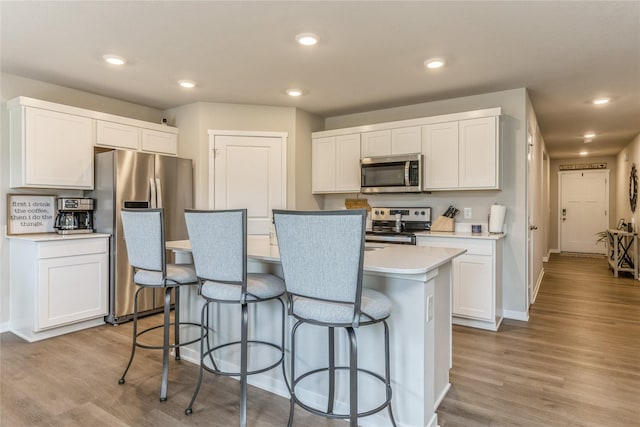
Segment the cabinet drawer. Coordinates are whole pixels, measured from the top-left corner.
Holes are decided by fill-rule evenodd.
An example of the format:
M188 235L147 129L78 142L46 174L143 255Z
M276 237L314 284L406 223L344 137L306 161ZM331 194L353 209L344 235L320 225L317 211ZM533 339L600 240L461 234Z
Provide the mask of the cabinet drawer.
M41 242L38 246L38 258L42 259L91 254L100 253L106 253L108 249L108 239L104 238L97 238L95 239L83 239L64 241Z
M425 246L444 247L466 249L468 255L487 255L491 256L494 255L494 242L491 240L463 239L457 238L433 237L427 236L418 236L418 245Z

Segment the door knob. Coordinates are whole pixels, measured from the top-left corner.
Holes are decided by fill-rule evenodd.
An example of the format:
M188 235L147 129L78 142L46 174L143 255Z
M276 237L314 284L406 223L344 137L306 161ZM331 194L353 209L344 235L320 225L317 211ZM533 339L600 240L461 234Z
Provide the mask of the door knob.
M534 225L530 225L529 228L529 230L537 230L538 228L538 227Z

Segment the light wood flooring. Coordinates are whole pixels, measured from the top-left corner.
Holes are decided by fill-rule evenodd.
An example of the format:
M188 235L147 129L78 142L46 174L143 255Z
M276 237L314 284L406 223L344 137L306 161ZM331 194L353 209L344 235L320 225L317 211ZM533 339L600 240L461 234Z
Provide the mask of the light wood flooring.
M566 257L554 254L545 266L545 277L528 322L505 321L497 333L454 326L452 387L438 410L440 426L640 426L640 282L627 277L613 279L604 259ZM183 412L190 399L197 376L197 366L184 361L170 363L169 401L162 403L158 400L161 362L157 351L139 350L125 385L117 385L129 353L131 323L116 327L104 326L30 344L9 333L0 334L0 427L38 426L226 426L238 425L238 381L207 374L192 416L186 417ZM249 426L285 426L288 418L288 401L258 389L249 388ZM325 420L296 409L296 426L312 427L343 426L343 422Z

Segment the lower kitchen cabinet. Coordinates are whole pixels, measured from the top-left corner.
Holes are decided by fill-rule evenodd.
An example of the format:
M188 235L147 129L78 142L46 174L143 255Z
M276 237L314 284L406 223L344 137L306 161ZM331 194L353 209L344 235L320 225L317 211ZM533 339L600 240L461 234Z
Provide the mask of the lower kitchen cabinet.
M27 341L35 341L102 324L107 313L108 295L108 264L109 236L105 234L96 234L59 236L52 234L42 234L25 236L11 236L10 256L11 260L11 331Z
M448 237L435 235L417 236L417 244L421 246L429 246L467 249L466 253L454 259L452 263L452 322L456 324L497 331L503 318L502 301L502 236L485 238L479 237L459 237L452 234Z

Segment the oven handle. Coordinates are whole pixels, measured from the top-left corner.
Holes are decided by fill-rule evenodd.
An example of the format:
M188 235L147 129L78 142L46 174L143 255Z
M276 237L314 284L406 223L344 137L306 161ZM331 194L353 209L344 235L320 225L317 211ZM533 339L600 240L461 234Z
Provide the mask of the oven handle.
M409 235L399 236L379 235L375 235L367 234L364 241L371 242L381 242L398 244L402 244L415 245L416 241L415 235L407 236Z

